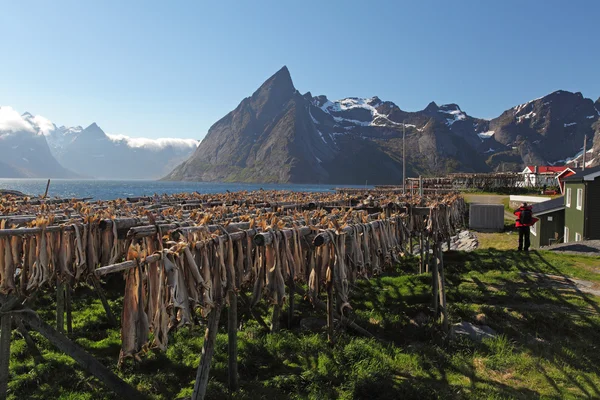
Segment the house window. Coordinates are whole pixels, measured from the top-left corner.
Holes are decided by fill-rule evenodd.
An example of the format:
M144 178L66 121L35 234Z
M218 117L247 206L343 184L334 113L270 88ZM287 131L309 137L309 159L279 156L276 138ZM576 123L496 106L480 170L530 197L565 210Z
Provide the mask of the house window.
M538 223L537 222L530 227L530 231L533 235L537 236L537 225Z
M564 243L568 243L569 241L569 228L565 226L564 229Z
M582 237L581 238L581 234L576 232L575 235L575 241L577 242L581 241Z
M551 221L549 222L553 221L553 217L552 216L548 216L547 219L547 221Z
M583 189L577 189L577 203L576 207L579 211L580 210L582 209L583 195Z
M566 201L565 203L566 207L570 207L571 203L571 188L567 188L566 191Z

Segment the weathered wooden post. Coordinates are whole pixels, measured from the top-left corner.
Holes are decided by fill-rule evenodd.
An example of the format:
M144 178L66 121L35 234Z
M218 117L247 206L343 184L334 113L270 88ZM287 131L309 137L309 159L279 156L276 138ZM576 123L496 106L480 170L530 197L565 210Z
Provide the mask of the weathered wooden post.
M432 274L433 296L433 302L434 314L437 318L439 312L438 307L439 302L438 299L439 294L438 293L439 289L438 284L438 273L437 252L437 244L434 244L434 249L433 253L434 257L432 264Z
M419 256L420 260L419 269L419 274L423 273L425 268L424 265L424 252L423 245L424 247L423 240L423 233L419 231Z
M10 344L12 328L11 315L9 312L0 316L0 399L6 399L7 397L8 382L9 376L10 348Z
M73 333L72 318L72 312L71 285L70 280L69 280L66 285L65 292L66 310L66 314L67 332L69 335Z
M329 279L326 284L327 294L327 328L328 340L330 344L334 344L334 310L333 287L333 282Z
M65 303L65 285L61 278L57 276L56 297L57 302L56 307L56 321L57 331L64 334L64 325Z
M425 255L424 260L425 268L425 272L428 273L430 272L430 241L429 237L426 237L425 240Z
M229 389L235 392L238 388L238 375L237 352L237 331L238 327L237 308L237 296L234 290L232 289L228 291L229 302L228 315L228 373Z
M445 286L444 270L443 253L441 247L441 242L439 242L437 246L438 252L438 260L439 264L438 268L439 290L439 303L440 301L442 316L441 314L442 321L442 325L445 332L447 332L449 327L449 321L447 311L446 293Z
M280 322L281 306L278 302L276 300L273 306L273 309L270 328L271 332L275 332L279 331L280 327Z
M214 346L218 329L218 324L220 317L222 307L219 300L209 314L209 315L199 366L197 372L196 379L191 400L204 400L208 383L208 382L211 363L214 352Z

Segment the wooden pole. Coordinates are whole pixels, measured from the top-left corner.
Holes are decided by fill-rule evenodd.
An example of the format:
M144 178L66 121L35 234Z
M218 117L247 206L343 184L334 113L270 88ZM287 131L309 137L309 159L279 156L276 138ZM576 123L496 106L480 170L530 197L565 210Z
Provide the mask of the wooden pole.
M64 324L65 302L65 283L60 280L60 278L57 278L56 295L57 302L56 309L56 321L57 331L64 334Z
M281 306L277 302L273 305L273 309L271 321L271 332L275 332L279 331L280 326L280 322Z
M0 316L0 399L4 400L7 398L7 394L9 374L10 348L10 344L12 328L11 315L7 313Z
M208 383L210 367L214 352L214 348L222 306L218 302L210 313L208 320L208 324L206 329L201 358L197 372L194 388L191 400L204 400Z
M437 317L439 312L438 307L439 303L438 294L438 266L437 261L438 260L434 259L432 265L432 275L433 297L433 305L434 313L435 317ZM437 251L435 251L435 246L434 249L434 257L438 256L437 255Z
M430 269L430 253L429 255L430 247L430 242L428 237L426 237L425 240L425 258L424 256L425 272L428 273L429 273Z
M66 314L67 332L69 335L73 333L72 318L72 314L71 289L72 291L70 282L67 282L65 290L66 310Z
M228 295L229 299L228 318L228 373L229 389L232 391L237 391L238 387L238 382L237 343L237 331L238 327L237 308L237 296L234 290L229 290Z
M327 286L327 328L328 340L330 344L334 344L334 310L333 287L333 283L328 281Z
M294 316L295 300L294 295L295 297L295 283L292 276L290 278L288 286L290 293L289 292L288 313L288 329L291 329L293 321Z
M43 196L44 200L47 197L48 193L51 180L52 179L48 179L44 195Z
M146 397L135 389L116 375L92 356L62 334L54 329L43 321L33 311L25 310L18 315L28 326L38 332L47 339L60 350L71 357L85 370L96 377L121 398L132 399L142 399Z
M445 285L444 270L443 253L441 247L441 242L437 244L438 250L438 257L439 265L438 269L439 289L439 301L441 305L441 309L442 315L441 314L442 321L442 325L445 332L448 332L449 326L449 321L447 311L447 307Z
M101 301L106 313L108 320L109 324L113 326L118 326L117 321L114 315L111 310L102 288L98 279L94 274L90 274L89 277L93 284L95 290Z
M419 274L422 274L425 268L424 267L424 262L423 239L423 235L421 231L419 234L419 258L420 262L419 269Z

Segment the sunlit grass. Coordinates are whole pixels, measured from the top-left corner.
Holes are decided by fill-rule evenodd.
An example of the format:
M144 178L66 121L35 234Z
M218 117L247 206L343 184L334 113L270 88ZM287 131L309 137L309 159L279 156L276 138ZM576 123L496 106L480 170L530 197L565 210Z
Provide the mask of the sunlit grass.
M244 328L238 333L240 390L232 394L227 387L227 335L224 328L218 333L207 398L260 399L413 399L436 398L490 399L511 398L600 398L600 354L596 347L600 340L600 305L596 297L548 284L529 272L574 277L600 283L598 258L539 252L522 253L500 250L498 237L493 245L471 253L451 252L445 254L447 294L451 322L468 321L475 324L486 324L498 332L498 336L479 343L466 339L448 339L432 314L431 278L428 274L415 275L417 260L409 257L392 273L351 284L352 320L375 334L376 338L359 337L350 330L335 329L335 344L329 345L325 331L301 331L296 323L287 329L287 306L284 306L281 332L267 334L240 308ZM149 351L138 365L129 360L120 371L116 367L120 346L120 330L108 325L104 311L98 299L86 291L75 294L74 341L150 398L161 400L190 397L202 348L204 333L203 327L183 328L170 334L168 351L164 352ZM14 332L11 351L9 399L41 398L80 399L113 399L117 397L39 336L33 334L46 361L36 366L22 338ZM297 316L325 318L323 313L315 311L307 301L296 295ZM53 298L49 295L40 299L39 306L50 323L53 319ZM120 289L108 292L115 315L120 316ZM264 303L259 307L266 321L271 317ZM226 327L226 309L220 326Z

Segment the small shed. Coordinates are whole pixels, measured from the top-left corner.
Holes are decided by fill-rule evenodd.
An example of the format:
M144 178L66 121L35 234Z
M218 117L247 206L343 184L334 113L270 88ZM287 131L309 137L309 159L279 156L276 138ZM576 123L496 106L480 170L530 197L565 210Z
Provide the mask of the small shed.
M536 204L532 206L533 215L539 220L530 228L531 236L530 234L531 245L534 249L542 246L546 246L562 242L565 219L565 207L563 197L559 197L554 199Z
M498 232L504 230L504 206L501 204L485 204L471 203L469 210L469 228L473 230L492 232Z

